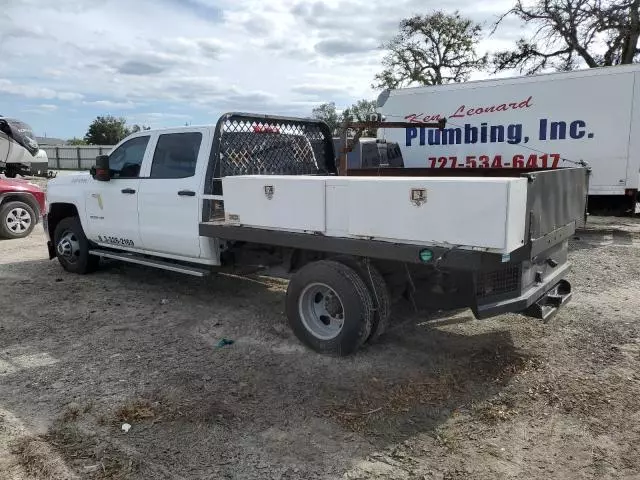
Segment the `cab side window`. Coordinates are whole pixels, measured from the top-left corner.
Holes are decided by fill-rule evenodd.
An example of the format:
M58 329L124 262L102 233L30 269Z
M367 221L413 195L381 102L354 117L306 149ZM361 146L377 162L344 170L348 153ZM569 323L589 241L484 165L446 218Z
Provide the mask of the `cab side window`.
M192 177L195 173L198 156L202 139L202 134L198 132L189 132L185 133L160 134L154 154L150 175L151 178L160 178L171 179Z
M121 145L109 155L109 166L111 177L115 179L120 178L137 178L139 175L144 156L150 136L140 136L127 141Z

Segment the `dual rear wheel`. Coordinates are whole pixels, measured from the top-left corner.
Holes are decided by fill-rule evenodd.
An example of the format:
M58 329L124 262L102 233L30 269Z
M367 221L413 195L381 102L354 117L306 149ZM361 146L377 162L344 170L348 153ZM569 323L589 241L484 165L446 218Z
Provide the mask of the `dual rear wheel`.
M390 314L390 298L387 287L382 276L375 267L368 262L351 257L341 257L309 263L301 269L292 277L288 287L286 299L286 313L291 328L300 341L319 353L331 353L343 356L351 354L367 342L375 341L384 331L388 323Z

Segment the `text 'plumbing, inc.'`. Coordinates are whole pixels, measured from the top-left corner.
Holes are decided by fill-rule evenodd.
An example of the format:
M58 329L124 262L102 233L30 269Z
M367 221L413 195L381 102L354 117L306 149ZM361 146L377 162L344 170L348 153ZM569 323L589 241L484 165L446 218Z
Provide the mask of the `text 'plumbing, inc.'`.
M503 125L484 122L478 126L467 123L459 126L453 126L443 129L420 127L419 126L406 128L406 146L445 145L500 143L517 144L529 142L530 137L523 132L523 125L518 123ZM587 123L582 120L565 121L561 120L556 121L544 118L538 120L537 140L541 141L554 140L579 140L585 138L593 138L594 134L587 131Z
M513 144L528 143L532 133L538 141L559 140L577 140L594 137L593 133L587 131L587 125L584 120L576 119L571 120L542 118L537 120L537 132L524 132L522 123L499 124L486 122L457 124L468 118L473 117L501 114L512 110L525 111L534 107L533 95L523 100L487 106L477 106L461 105L448 117L447 128L441 129L424 127L419 124L439 121L447 115L435 114L414 113L404 116L405 121L416 124L416 126L406 128L406 146L478 144L497 143L504 143Z

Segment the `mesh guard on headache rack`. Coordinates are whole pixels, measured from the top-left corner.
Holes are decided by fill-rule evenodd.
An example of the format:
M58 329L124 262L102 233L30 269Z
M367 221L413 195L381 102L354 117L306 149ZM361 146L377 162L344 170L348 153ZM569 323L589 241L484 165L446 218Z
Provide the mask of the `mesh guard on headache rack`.
M221 117L217 124L210 160L207 185L212 185L213 194L217 189L211 182L226 176L255 174L296 175L335 174L336 170L332 136L328 126L323 122L318 120L238 113L229 113Z

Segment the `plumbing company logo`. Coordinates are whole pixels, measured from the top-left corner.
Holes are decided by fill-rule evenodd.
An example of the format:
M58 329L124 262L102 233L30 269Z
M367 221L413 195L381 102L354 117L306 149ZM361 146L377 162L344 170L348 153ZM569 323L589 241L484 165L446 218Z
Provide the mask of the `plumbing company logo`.
M416 127L407 127L405 143L407 147L418 146L500 143L517 144L530 142L530 137L523 132L523 127L522 123L502 124L491 124L483 121L479 124L461 123L459 119L467 120L473 117L484 117L512 110L523 110L530 109L534 104L533 96L529 97L523 100L506 103L484 106L473 106L461 105L448 117L438 114L413 113L405 116L405 121L416 124ZM540 141L593 138L594 134L587 131L587 123L582 120L565 120L542 118L537 120L538 129L536 139ZM447 118L447 128L441 130L432 128L420 127L420 124L438 121L443 118Z

